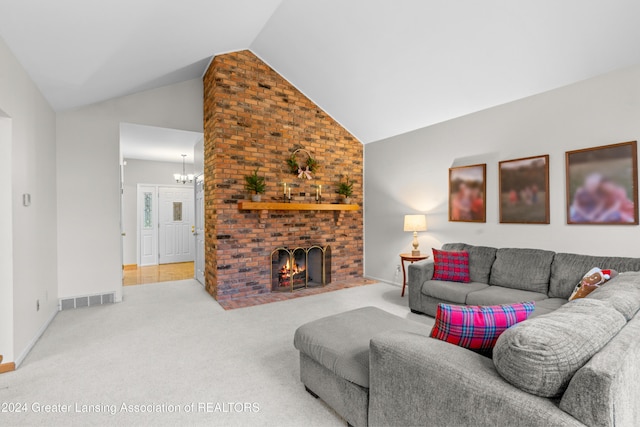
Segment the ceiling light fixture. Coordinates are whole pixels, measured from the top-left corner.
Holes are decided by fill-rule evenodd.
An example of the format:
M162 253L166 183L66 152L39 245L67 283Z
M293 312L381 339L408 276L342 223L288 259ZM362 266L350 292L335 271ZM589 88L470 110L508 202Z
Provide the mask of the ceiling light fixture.
M181 184L191 183L193 182L194 176L193 174L186 174L185 167L185 160L186 154L182 154L182 174L178 173L174 174L174 179L175 179L177 183L183 183Z

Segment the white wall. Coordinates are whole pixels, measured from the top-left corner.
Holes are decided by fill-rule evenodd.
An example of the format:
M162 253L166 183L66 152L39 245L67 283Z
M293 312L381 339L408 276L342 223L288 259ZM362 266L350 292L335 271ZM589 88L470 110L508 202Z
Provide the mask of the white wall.
M58 215L58 277L60 298L115 292L117 301L121 300L121 268L119 170L119 124L123 122L200 132L203 132L202 106L203 92L201 79L194 79L189 81L110 100L73 111L62 112L57 115Z
M0 241L0 352L3 356L5 362L13 362L13 330L14 326L13 319L13 266L12 229L12 181L11 177L12 171L11 161L12 141L11 120L0 110L0 196L4 209L0 209L0 233L3 237Z
M420 250L430 253L431 247L440 247L442 243L462 241L472 244L500 247L529 247L588 254L640 257L640 230L639 226L566 225L565 210L565 151L640 139L640 65L559 89L377 142L365 145L365 276L398 283L403 279L394 274L399 261L398 255L411 249L411 233L403 233L403 215L410 213L427 213L428 231L420 233ZM550 153L550 225L499 224L498 209L498 161L505 160ZM486 224L448 222L448 167L487 162L487 220Z
M0 38L0 108L9 119L2 119L0 143L0 198L4 201L0 213L0 232L2 236L0 268L0 323L0 353L5 356L4 363L13 361L19 364L57 311L56 205L55 114L27 74ZM22 196L25 192L31 195L31 207L22 206ZM6 139L9 134L12 142L8 145ZM38 311L36 303L39 299L40 307Z
M124 231L126 235L123 239L123 264L137 264L137 184L163 185L176 185L176 181L173 178L173 173L182 173L182 163L150 161L134 159L125 159L127 163L124 167L124 192L123 196L124 210ZM193 173L194 169L194 164L186 164L185 169L187 174ZM193 187L193 184L186 183L185 186Z
M198 176L204 173L204 165L205 161L204 156L204 137L200 141L195 144L194 149L194 175Z

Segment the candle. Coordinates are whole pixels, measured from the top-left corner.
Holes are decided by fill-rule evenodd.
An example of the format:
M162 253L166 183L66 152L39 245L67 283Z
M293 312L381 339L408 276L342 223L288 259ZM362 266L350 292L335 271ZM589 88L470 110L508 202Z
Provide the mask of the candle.
M287 190L287 186L286 182L284 183L283 184L283 194L286 195Z
M291 199L291 189L289 186L288 191L288 198Z
M319 196L321 196L321 189L322 185L319 185L318 187L319 191L318 192Z
M319 188L316 188L316 202L319 198Z

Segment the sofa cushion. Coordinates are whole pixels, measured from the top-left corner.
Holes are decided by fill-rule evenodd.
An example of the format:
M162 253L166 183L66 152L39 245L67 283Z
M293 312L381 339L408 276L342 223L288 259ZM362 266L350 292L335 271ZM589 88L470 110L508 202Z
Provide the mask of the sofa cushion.
M497 249L492 247L477 246L461 243L449 243L442 246L442 250L466 250L469 254L469 259L470 281L475 282L484 283L488 284L492 265L493 265L496 255Z
M462 347L477 350L491 350L499 336L509 327L528 318L535 306L533 302L528 302L510 305L478 306L461 306L445 304L439 304L437 310L435 321L430 336Z
M444 281L428 280L422 286L421 290L422 294L442 300L460 304L465 304L468 293L490 287L484 283L471 282L462 284L455 282Z
M465 302L468 305L485 305L508 304L529 301L538 301L547 299L547 295L543 293L534 292L508 288L499 286L489 286L485 288L468 293Z
M446 243L442 245L442 250L449 251L460 251L465 250L465 246L469 246L464 243Z
M438 250L434 248L433 252L434 270L432 280L439 280L459 282L464 282L466 283L470 281L469 268L469 254L465 251L446 251Z
M493 350L493 359L495 367L502 377L515 386L529 393L545 397L554 397L563 393L575 372L583 366L588 360L611 340L626 323L625 318L607 302L590 299L579 299L570 302L551 313L533 318L518 324L507 330L500 336Z
M566 304L567 300L563 298L547 298L547 299L536 301L536 306L534 311L531 315L530 318L549 313L556 310Z
M626 272L618 275L604 286L599 287L585 298L607 301L629 321L640 309L640 272Z
M505 248L497 250L496 259L492 267L490 279L490 284L511 288L547 294L549 286L550 269L554 256L554 252L535 249Z
M402 330L428 336L429 330L423 324L399 317L374 307L365 307L349 311L315 320L299 327L294 334L294 347L337 375L364 388L369 388L369 341L375 335L382 332L393 330Z
M577 283L579 283L585 272L595 266L605 269L613 269L619 272L632 271L640 271L640 258L608 257L602 257L564 253L557 253L554 258L551 268L551 273L549 289L549 297L555 297L568 299Z

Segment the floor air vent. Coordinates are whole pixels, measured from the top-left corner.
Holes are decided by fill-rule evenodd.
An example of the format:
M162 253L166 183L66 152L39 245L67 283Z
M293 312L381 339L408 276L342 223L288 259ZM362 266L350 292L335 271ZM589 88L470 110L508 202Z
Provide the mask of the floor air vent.
M115 294L113 293L107 293L109 294L95 295L87 296L63 299L60 300L60 309L61 311L78 308L100 305L113 303Z

